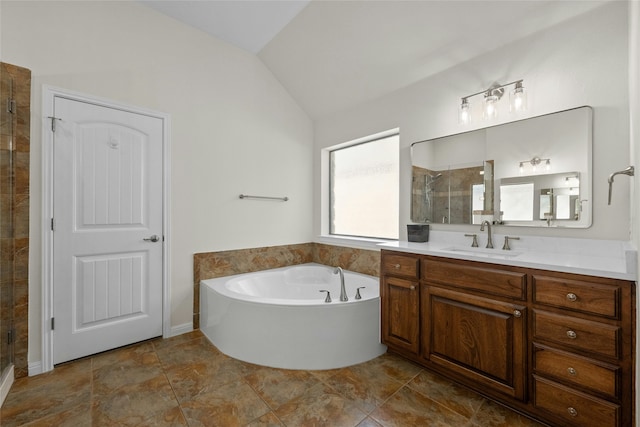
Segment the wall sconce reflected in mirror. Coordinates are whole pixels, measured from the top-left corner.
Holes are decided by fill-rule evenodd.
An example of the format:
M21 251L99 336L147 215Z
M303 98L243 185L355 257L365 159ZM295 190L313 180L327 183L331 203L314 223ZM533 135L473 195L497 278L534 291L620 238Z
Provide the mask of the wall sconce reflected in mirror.
M519 171L521 174L524 173L524 166L527 162L528 163L532 166L532 172L536 172L539 165L544 162L544 167L547 172L551 169L550 159L542 159L537 156L529 160L519 162Z
M466 125L472 122L471 107L470 98L483 94L484 96L483 108L482 108L484 120L491 120L498 117L498 103L504 94L506 86L514 85L514 89L509 92L510 104L509 110L513 113L518 113L526 110L526 105L527 99L526 92L521 80L517 80L503 85L497 84L492 85L489 89L478 92L461 98L461 104L458 113L458 120L461 125Z

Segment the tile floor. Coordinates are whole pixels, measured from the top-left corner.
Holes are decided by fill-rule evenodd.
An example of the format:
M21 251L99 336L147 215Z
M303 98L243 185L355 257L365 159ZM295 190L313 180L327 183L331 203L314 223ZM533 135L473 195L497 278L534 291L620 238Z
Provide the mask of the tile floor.
M368 362L347 368L325 371L297 371L267 368L238 361L221 354L198 330L191 333L165 340L156 339L61 365L49 373L16 380L0 412L0 423L3 427L18 426L246 426L253 427L262 426L401 427L430 426L539 426L535 422L510 411L394 355L386 354Z

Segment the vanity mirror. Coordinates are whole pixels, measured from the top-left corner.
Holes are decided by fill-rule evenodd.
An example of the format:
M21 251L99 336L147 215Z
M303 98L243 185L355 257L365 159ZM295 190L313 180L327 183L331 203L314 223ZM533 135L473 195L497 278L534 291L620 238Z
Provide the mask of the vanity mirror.
M588 228L591 224L592 109L587 106L463 133L414 143L411 147L412 169L412 193L411 220L418 223L479 224L485 220L511 226L563 227Z

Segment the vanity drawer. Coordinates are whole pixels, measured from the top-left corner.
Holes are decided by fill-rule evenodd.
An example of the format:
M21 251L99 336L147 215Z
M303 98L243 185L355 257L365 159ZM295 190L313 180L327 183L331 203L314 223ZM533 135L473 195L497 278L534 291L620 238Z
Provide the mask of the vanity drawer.
M546 375L558 378L580 386L589 388L609 395L615 398L619 395L619 382L620 368L616 366L604 364L599 362L547 347L534 345L534 371L539 374Z
M608 285L564 278L539 275L534 275L532 280L534 302L540 304L616 319L620 317L620 303L621 287L617 285Z
M614 427L620 425L620 406L594 396L576 391L564 386L534 375L534 405L538 408L549 412L565 420L573 425L587 427Z
M595 353L608 357L619 358L621 353L620 348L620 328L612 325L535 310L534 315L533 327L534 338L547 340L562 344L588 352Z
M436 258L428 257L422 260L422 279L429 281L481 292L493 295L526 300L526 273L488 267L485 264L481 266L476 263L455 262L451 260L441 261Z
M418 278L418 273L419 259L416 257L383 253L382 260L382 269L383 273L395 275L400 275L413 278Z

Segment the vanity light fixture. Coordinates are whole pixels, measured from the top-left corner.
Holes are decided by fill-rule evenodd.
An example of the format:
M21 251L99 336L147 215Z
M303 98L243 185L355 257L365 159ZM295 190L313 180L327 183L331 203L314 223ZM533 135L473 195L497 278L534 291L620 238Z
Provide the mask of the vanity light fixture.
M471 105L468 99L480 95L484 95L483 114L484 119L489 120L497 118L498 114L498 103L504 94L506 86L514 85L513 89L510 93L510 111L516 113L526 110L526 91L522 84L523 80L518 80L503 85L497 84L492 85L489 89L478 92L461 98L461 103L458 115L459 123L463 125L471 123Z
M459 116L459 123L463 125L468 125L471 121L471 116L470 105L467 98L462 98L462 103L460 107Z
M544 166L546 171L549 171L551 168L550 159L542 159L536 156L529 160L519 162L519 172L522 174L524 171L524 164L526 163L530 163L534 172L538 171L537 170L538 165L539 165L543 162L544 162Z

